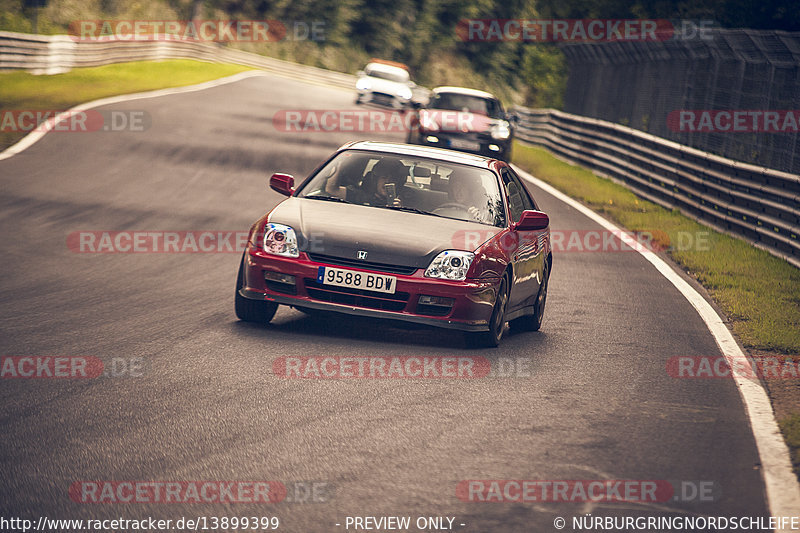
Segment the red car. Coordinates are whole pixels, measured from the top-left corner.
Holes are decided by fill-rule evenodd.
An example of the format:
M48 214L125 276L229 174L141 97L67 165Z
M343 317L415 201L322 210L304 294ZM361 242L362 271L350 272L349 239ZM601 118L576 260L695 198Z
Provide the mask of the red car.
M538 330L542 322L552 261L548 216L540 211L522 181L507 163L491 158L442 149L390 143L361 142L345 144L296 188L292 175L274 174L269 181L272 189L289 197L253 224L238 274L235 298L236 315L243 321L270 322L280 303L304 310L326 310L355 315L395 319L463 330L470 345L498 346L506 323L521 330Z

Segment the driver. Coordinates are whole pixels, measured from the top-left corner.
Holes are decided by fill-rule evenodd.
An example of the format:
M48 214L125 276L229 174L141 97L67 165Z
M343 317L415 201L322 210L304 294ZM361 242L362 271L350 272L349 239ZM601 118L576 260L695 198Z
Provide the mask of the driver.
M469 174L459 174L454 172L449 178L448 189L448 194L450 202L463 207L469 214L472 220L482 223L488 223L489 219L486 207L485 191L480 181L479 177Z
M326 192L344 199L353 203L375 206L389 206L402 207L400 196L402 186L405 182L409 171L399 160L392 158L385 158L378 161L364 179L360 188L352 186L344 187L338 185L338 174L330 179L326 185ZM390 198L390 192L386 186L394 184L395 196Z

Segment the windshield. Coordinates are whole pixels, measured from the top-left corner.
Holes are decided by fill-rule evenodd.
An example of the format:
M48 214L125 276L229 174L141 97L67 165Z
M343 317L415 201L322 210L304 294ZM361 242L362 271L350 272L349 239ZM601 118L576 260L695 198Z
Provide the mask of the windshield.
M450 218L501 227L505 226L505 213L496 175L490 170L425 158L404 156L357 150L346 150L338 155L319 170L296 196L303 198L350 203L384 209L397 209L433 216Z
M501 105L498 100L457 93L442 92L437 94L432 97L427 107L434 109L450 110L480 114L494 118L503 118L504 113Z
M396 71L390 71L382 69L367 67L365 70L365 74L371 77L388 80L393 82L402 83L407 83L409 80L409 76L407 72L399 69Z

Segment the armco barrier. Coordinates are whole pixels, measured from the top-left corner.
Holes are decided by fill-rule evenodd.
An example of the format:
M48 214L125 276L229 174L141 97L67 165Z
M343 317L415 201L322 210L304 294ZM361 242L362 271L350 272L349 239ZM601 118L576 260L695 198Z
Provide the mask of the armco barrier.
M624 184L638 195L670 209L678 209L689 217L722 231L739 236L800 268L800 176L730 160L627 127L609 122L570 114L555 110L516 108L521 120L517 132L517 139L544 146L564 160L587 167Z
M75 41L67 35L43 36L0 31L0 70L27 70L37 74L52 74L66 72L75 67L87 67L132 61L146 61L170 59L192 59L213 62L226 62L246 65L305 81L316 81L343 88L354 89L356 80L355 76L314 67L297 64L225 47L215 43L171 40L167 41Z

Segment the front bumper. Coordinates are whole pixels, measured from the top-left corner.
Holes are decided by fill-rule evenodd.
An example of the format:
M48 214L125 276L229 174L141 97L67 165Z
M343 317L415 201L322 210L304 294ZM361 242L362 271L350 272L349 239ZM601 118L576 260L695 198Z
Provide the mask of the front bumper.
M466 331L487 331L499 279L454 281L425 278L423 269L418 269L412 274L406 275L378 270L362 269L313 261L302 251L299 258L286 258L265 253L249 245L245 254L244 285L239 292L241 296L252 300L265 301L296 307L323 310L368 317L398 320ZM394 276L397 280L395 295L390 295L370 291L323 285L316 281L319 266L329 266L363 272L368 272ZM421 295L452 299L452 306L446 307L423 304L419 301ZM294 277L294 285L265 280L265 272L285 274Z
M460 151L505 160L512 142L513 137L502 141L493 139L488 135L470 135L454 134L446 132L433 132L417 131L414 139L416 144ZM472 143L474 147L465 148L463 144L459 146L459 143Z
M370 103L396 109L401 109L410 106L411 100L403 98L392 94L374 91L359 90L359 100L363 103Z

